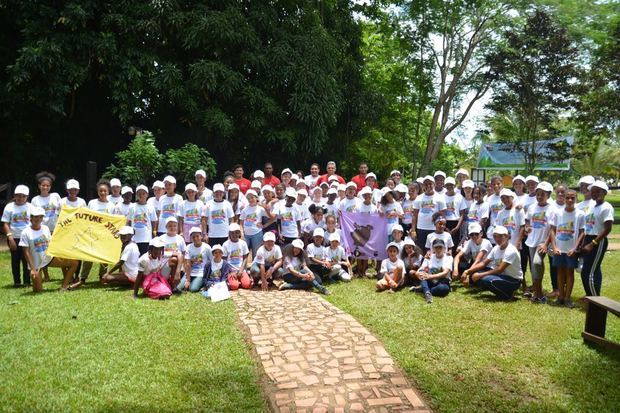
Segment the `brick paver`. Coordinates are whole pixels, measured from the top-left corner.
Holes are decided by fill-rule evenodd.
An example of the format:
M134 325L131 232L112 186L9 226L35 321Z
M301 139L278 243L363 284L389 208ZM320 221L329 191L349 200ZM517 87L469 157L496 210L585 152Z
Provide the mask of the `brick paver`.
M242 290L232 295L241 321L246 328L267 377L265 385L272 409L277 412L405 412L410 411L423 412L430 411L417 392L397 367L381 343L365 328L351 316L332 305L316 294L300 291L275 291L266 293Z

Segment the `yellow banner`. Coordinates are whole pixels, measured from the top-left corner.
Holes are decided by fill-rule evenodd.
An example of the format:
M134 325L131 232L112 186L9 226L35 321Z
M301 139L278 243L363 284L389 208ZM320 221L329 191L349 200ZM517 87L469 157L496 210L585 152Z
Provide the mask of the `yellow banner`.
M51 256L56 257L103 263L117 263L120 257L122 245L118 233L121 227L125 225L127 219L123 216L96 212L84 207L78 208L70 208L63 206L59 216L57 225L52 235L47 253Z

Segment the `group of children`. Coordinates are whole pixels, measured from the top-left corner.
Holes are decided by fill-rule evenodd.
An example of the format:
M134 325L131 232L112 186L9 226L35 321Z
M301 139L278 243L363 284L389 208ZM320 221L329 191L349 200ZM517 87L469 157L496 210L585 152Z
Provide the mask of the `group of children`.
M152 184L152 197L144 184L131 189L116 179L97 183L97 198L87 203L79 196L80 185L74 178L66 182L66 197L50 192L56 177L46 171L37 175L39 194L28 203L29 187L20 184L14 190L14 201L7 205L2 215L3 228L8 240L15 286L32 283L38 292L50 266L63 268L62 290L77 288L86 281L94 263L51 257L45 252L62 206L85 207L100 212L126 216L126 225L120 231L122 250L120 261L112 266L99 265L99 277L103 283L132 285L136 297L146 276L159 272L175 291L202 291L207 297L213 284L225 282L229 289L275 286L280 289L313 289L329 295L323 281L349 281L355 276L377 276L376 290L395 291L406 286L412 291L423 293L427 302L450 293L453 282L492 291L499 299L511 299L520 286L533 303L545 303L548 296L556 298L552 303L570 307L575 269L580 269L585 295L600 295L602 275L601 266L613 220L613 207L605 201L608 185L587 175L579 180L579 191L585 199L577 204L577 192L562 185L555 186L534 176L512 178L512 189L504 188L502 178L494 175L488 183L475 184L464 169L458 170L454 179L439 171L404 185L399 171L393 171L381 189L374 174L362 163L358 174L347 182L336 173L336 164L329 162L326 174L319 175L319 165L313 164L307 177L286 168L277 178L270 163L247 179L240 164L210 189L206 187L206 171L196 170L195 182L186 184L182 195L177 194L176 180L172 175ZM353 212L381 215L387 222L386 246L387 258L375 263L344 250L340 228L341 214ZM548 255L553 292L545 296L541 287ZM524 275L529 264L532 286L527 285Z

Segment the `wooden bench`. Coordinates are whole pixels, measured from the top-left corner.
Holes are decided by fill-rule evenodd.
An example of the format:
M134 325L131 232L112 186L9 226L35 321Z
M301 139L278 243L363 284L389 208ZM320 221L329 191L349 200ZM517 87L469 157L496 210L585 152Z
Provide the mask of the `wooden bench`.
M595 343L610 349L620 350L620 344L605 339L606 322L608 311L620 317L620 303L606 297L598 296L588 296L585 297L588 304L585 325L582 335L584 342L588 342Z

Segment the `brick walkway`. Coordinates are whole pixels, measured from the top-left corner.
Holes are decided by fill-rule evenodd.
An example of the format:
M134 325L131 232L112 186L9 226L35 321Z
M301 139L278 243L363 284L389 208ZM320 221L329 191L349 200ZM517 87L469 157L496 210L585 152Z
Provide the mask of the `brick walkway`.
M246 328L268 379L264 382L272 409L277 412L346 412L353 411L380 412L429 411L417 392L405 378L383 346L372 334L351 316L335 307L316 294L303 291L262 292L242 290L232 295L240 318Z

